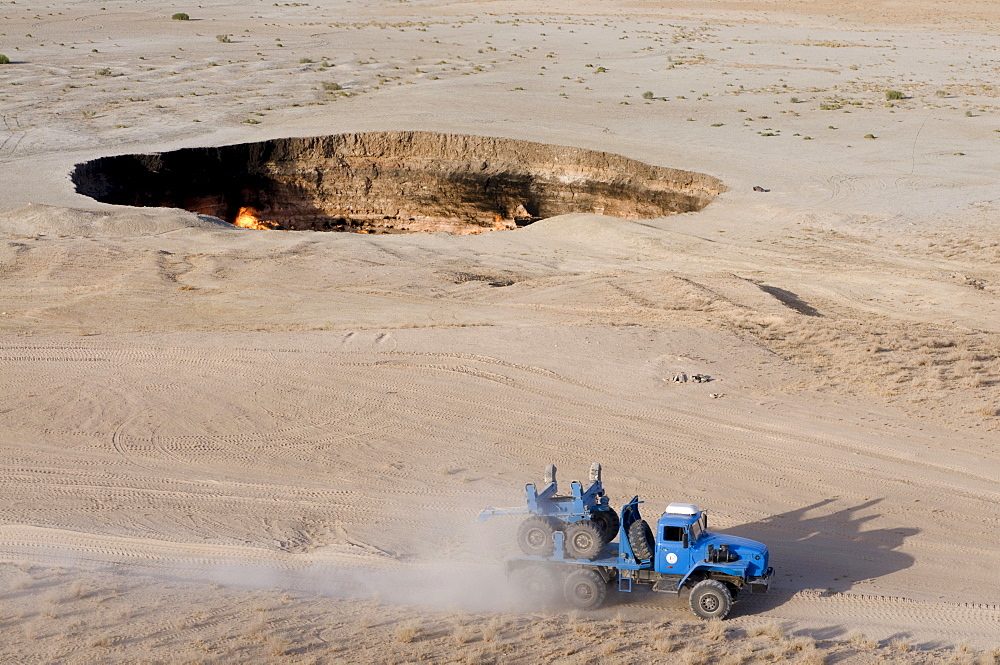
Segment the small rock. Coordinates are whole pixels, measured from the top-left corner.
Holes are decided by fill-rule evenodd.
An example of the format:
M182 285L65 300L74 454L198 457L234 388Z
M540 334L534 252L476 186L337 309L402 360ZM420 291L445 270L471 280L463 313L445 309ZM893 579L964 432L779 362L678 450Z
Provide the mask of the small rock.
M702 374L696 374L691 377L691 381L698 383L704 383L708 382L712 380L710 376Z
M683 383L688 381L688 378L686 374L682 372L674 375L671 380L677 383Z
M759 192L768 192L771 191L760 186L754 186L752 191Z
M712 393L708 395L713 399L717 399L723 396L721 393Z

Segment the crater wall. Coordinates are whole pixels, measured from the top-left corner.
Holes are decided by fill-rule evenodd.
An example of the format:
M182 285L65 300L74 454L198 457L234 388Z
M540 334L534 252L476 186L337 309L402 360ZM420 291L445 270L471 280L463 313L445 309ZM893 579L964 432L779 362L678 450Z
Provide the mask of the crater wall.
M427 231L465 233L516 227L543 218L574 212L589 212L631 219L649 218L700 210L725 189L719 179L700 173L650 165L612 153L501 138L405 131L281 139L211 148L192 148L160 153L104 157L76 165L71 177L78 192L100 201L118 205L174 207L210 215L244 226L294 230L363 231L381 233Z

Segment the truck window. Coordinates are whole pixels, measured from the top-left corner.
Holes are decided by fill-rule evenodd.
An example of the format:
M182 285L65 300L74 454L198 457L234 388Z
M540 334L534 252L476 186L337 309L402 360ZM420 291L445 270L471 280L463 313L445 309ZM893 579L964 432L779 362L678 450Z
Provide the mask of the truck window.
M664 526L663 541L681 542L683 538L684 529L682 527L672 526Z
M702 526L700 520L691 525L691 538L692 542L697 541L702 532Z

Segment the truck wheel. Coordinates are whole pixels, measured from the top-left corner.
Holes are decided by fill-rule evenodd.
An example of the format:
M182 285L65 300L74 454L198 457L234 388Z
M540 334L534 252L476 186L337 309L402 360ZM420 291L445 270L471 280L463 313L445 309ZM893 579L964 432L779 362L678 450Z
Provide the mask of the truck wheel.
M555 529L552 523L548 518L537 516L532 516L523 521L519 527L517 534L517 541L523 552L528 555L549 556L553 553L553 536Z
M632 523L628 530L628 535L629 543L637 560L649 560L653 558L654 542L652 531L645 520L640 519Z
M512 581L518 600L533 606L544 606L552 603L556 599L557 579L551 570L539 565L530 565L515 570L512 574Z
M697 583L691 590L689 601L691 609L695 615L705 620L714 619L724 619L728 614L732 605L732 599L728 589L722 582L709 579Z
M606 542L600 526L592 520L581 520L566 526L565 533L564 547L568 558L583 559L591 560L598 556Z
M620 525L620 521L616 512L612 510L599 510L592 512L591 517L600 527L604 536L605 542L611 542L617 537Z
M575 570L567 576L563 586L564 595L568 604L575 609L586 610L596 609L604 602L607 592L607 584L598 572L594 570L587 569Z

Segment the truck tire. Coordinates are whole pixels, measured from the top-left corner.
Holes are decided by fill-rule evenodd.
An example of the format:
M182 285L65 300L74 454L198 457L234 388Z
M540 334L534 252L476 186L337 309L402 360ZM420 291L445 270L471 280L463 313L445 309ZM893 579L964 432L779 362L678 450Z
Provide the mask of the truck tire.
M565 530L564 548L567 558L592 560L598 556L606 543L603 532L599 524L591 520L581 520L568 525Z
M558 581L553 571L541 565L534 564L521 567L512 572L512 582L517 595L516 600L533 608L550 605L557 599Z
M616 512L612 510L598 510L593 512L591 517L601 528L606 542L611 542L618 536L620 521Z
M607 584L597 571L590 569L581 569L571 572L565 579L563 589L565 600L571 607L581 610L589 610L596 609L604 602L607 592Z
M629 543L637 560L649 560L653 558L654 542L652 531L645 520L640 519L632 523L628 530L628 535Z
M551 556L553 552L553 536L555 529L551 519L539 516L531 516L523 521L518 529L517 536L518 544L526 555Z
M697 583L691 590L689 600L690 607L695 615L705 620L714 619L724 619L728 614L732 605L732 599L729 591L725 584L719 581L709 579Z

